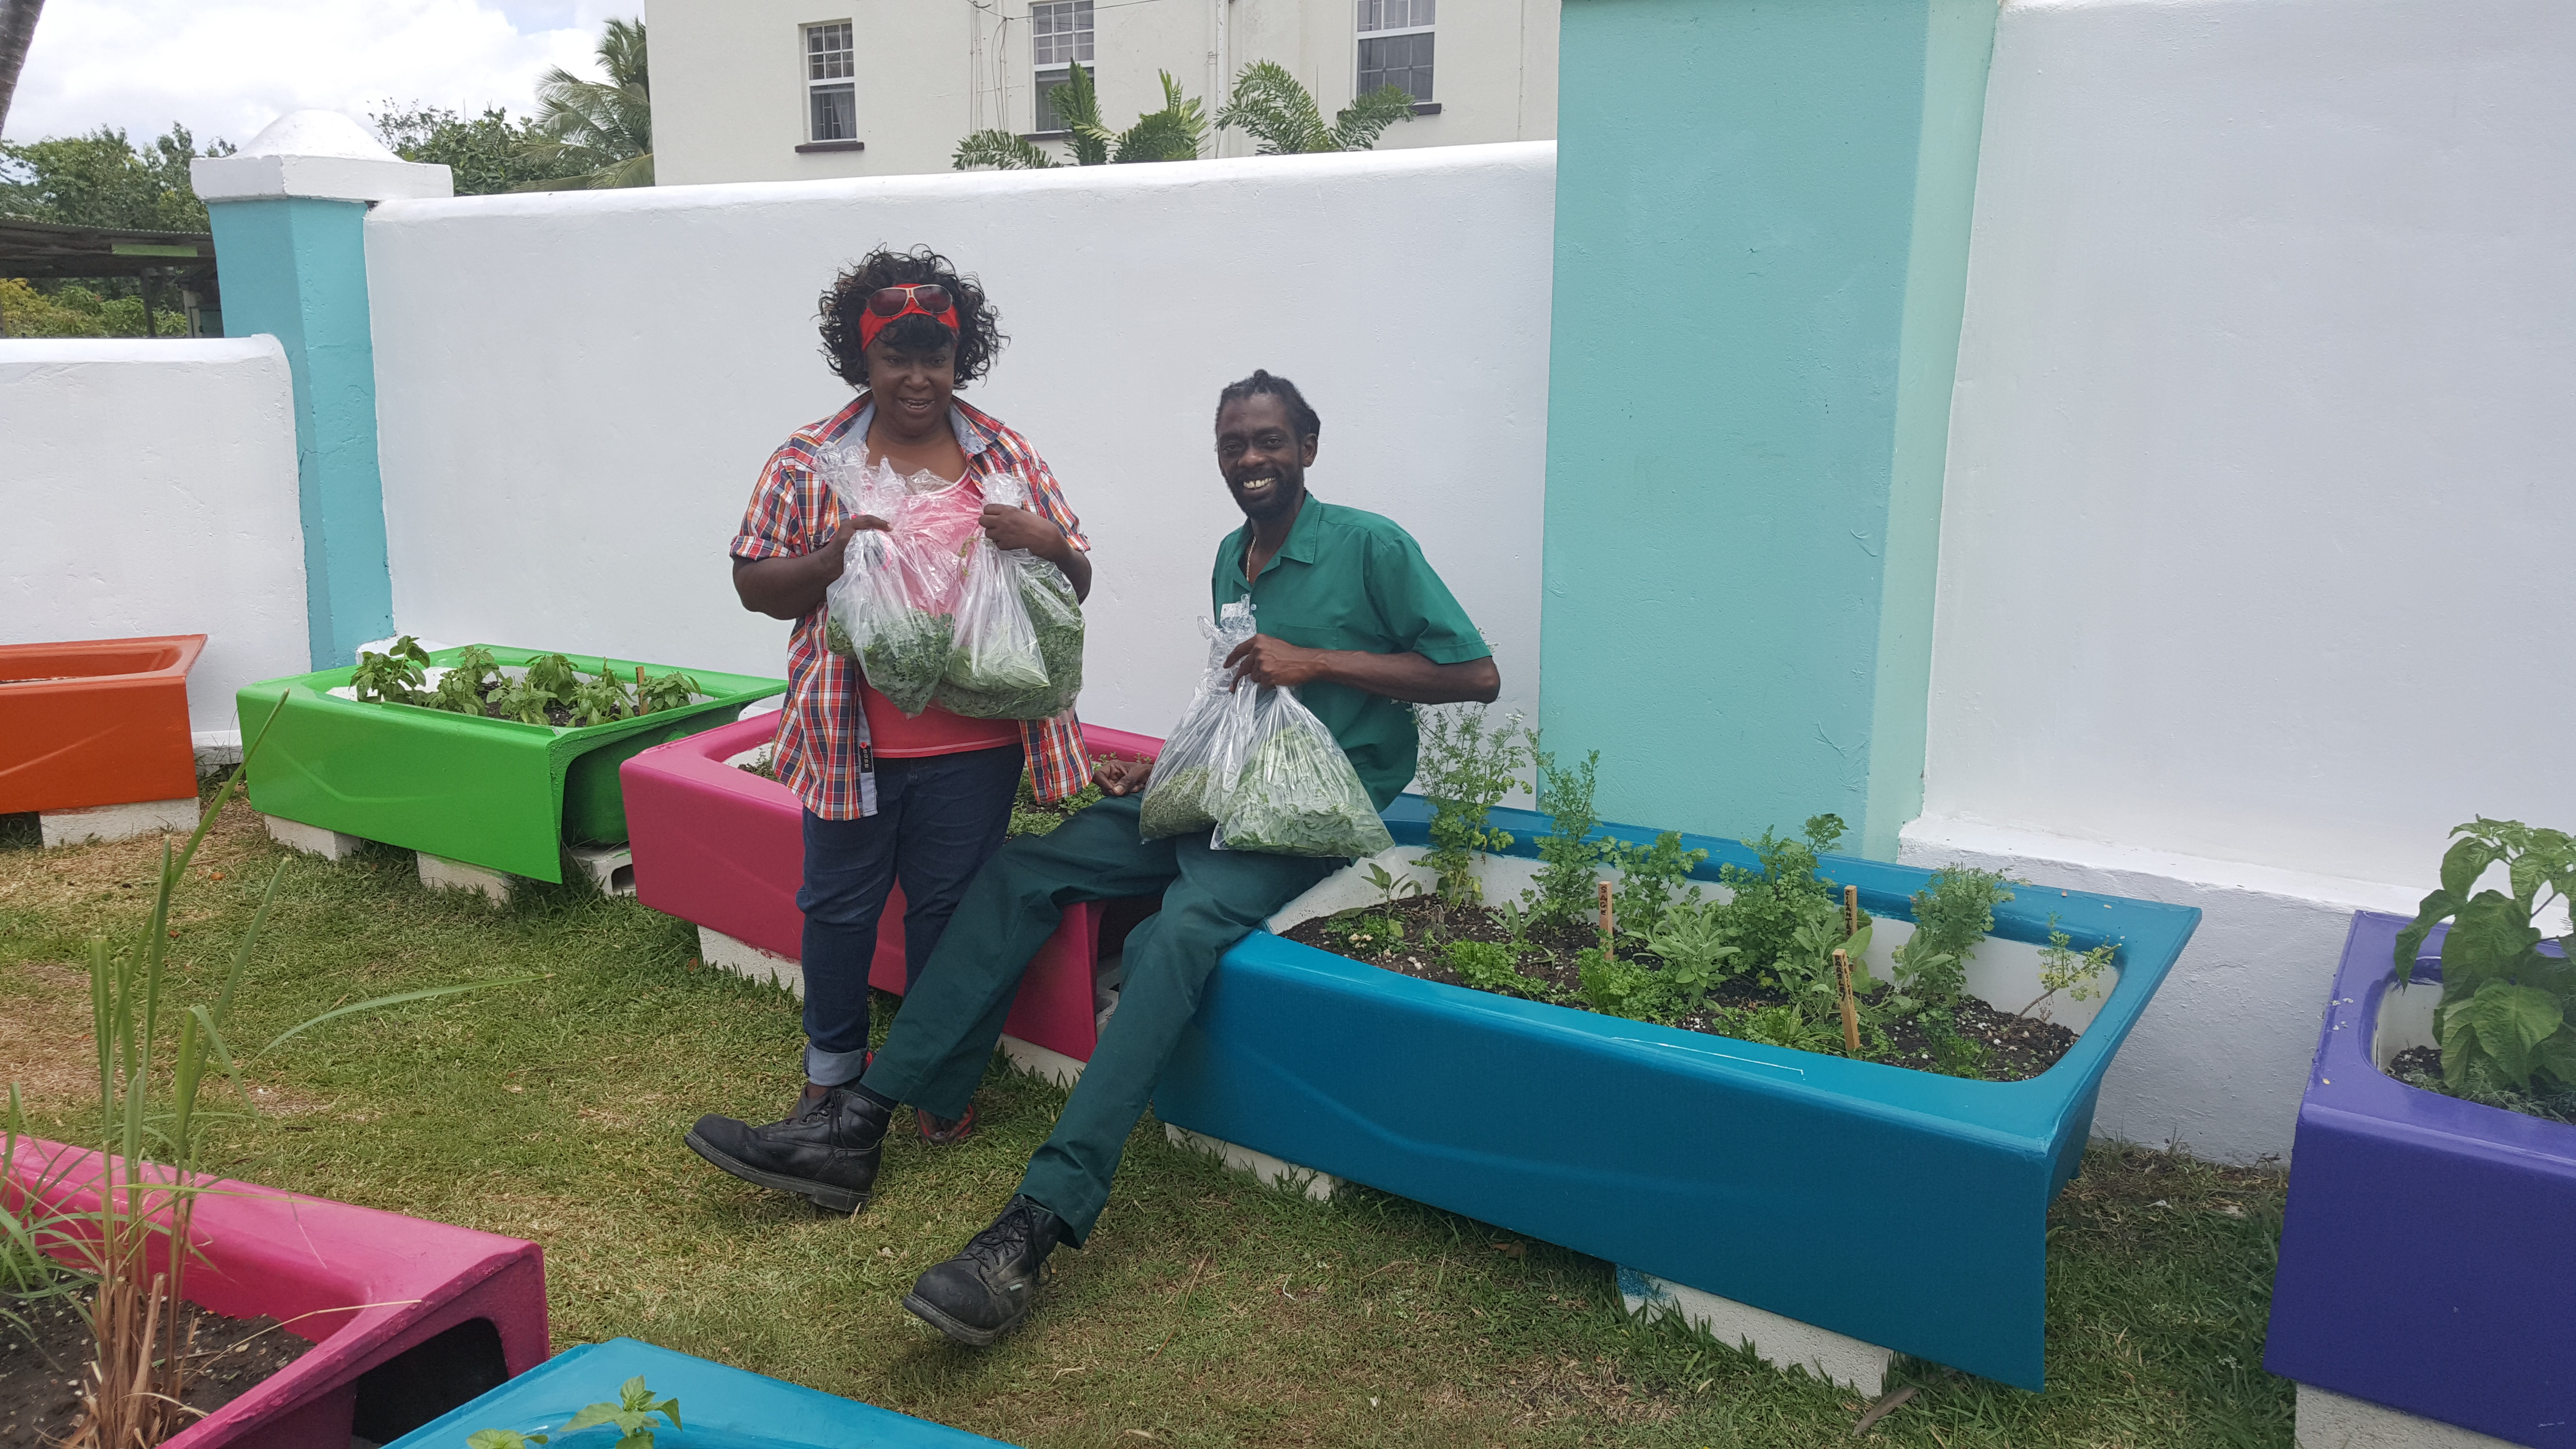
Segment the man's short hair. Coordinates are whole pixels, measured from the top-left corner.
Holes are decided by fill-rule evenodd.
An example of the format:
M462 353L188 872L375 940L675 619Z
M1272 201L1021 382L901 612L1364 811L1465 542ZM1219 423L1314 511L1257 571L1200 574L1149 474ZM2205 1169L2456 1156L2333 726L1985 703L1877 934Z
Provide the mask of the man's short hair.
M1226 404L1245 400L1257 394L1276 397L1284 404L1298 437L1320 437L1320 416L1309 406L1294 383L1258 368L1250 376L1228 385L1222 389L1217 410L1220 417Z

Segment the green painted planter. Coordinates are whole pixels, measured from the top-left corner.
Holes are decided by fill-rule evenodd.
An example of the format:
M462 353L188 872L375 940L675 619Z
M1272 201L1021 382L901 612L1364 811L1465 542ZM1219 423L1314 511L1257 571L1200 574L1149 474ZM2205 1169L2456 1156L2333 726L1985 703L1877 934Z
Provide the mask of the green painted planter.
M282 695L286 701L259 747L248 787L253 808L285 819L540 880L560 881L561 845L625 841L626 823L617 767L644 749L735 720L747 704L785 690L784 680L687 669L707 698L700 703L594 727L558 728L468 716L409 705L355 702L327 692L350 682L354 669L343 668L249 685L237 693L237 711L247 739L259 731ZM549 651L486 646L502 666L521 666ZM609 659L609 668L631 674L639 661ZM433 653L435 664L451 664L462 647ZM574 656L586 673L598 666L599 656ZM666 672L671 666L643 662L648 672Z

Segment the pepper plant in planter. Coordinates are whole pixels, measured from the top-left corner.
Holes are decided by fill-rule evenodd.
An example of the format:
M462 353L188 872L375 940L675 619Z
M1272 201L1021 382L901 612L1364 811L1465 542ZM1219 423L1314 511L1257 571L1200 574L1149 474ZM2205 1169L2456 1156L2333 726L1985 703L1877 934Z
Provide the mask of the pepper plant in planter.
M243 718L258 718L281 699L285 703L250 791L255 809L292 821L541 880L560 881L562 845L624 842L628 833L617 767L643 749L729 722L754 700L783 691L785 681L604 659L477 644L430 653L406 639L355 666L247 686L237 696Z
M2460 828L2417 918L2356 912L2331 992L2298 1122L2264 1366L2299 1383L2303 1429L2311 1415L2380 1434L2422 1438L2425 1429L2387 1420L2391 1413L2433 1420L2538 1449L2576 1449L2576 1257L2565 1251L2568 1224L2576 1222L2576 1125L2567 1120L2569 968L2564 941L2544 941L2535 917L2574 882L2567 834L2482 818ZM2500 864L2507 889L2475 890L2479 877Z
M2047 1208L2079 1162L2103 1073L2198 924L2198 911L2160 904L1998 883L1816 851L1608 823L1577 832L1573 794L1554 790L1560 817L1490 807L1482 855L1438 869L1417 861L1461 836L1426 799L1403 796L1385 814L1399 848L1334 876L1271 919L1271 932L1373 915L1414 932L1448 876L1453 899L1507 905L1542 942L1548 866L1562 910L1627 861L1629 902L1590 920L1596 977L1612 962L1646 979L1631 1015L1597 1009L1580 977L1498 991L1371 964L1339 950L1258 931L1227 954L1155 1095L1156 1115L1175 1126L1462 1214L1853 1338L2033 1389L2042 1387ZM1859 977L1928 992L1955 966L1961 999L2006 1017L2050 994L2109 988L2056 1011L2072 1039L2053 1063L2019 1081L1959 1075L1936 1059L1903 1066L1850 1050L1842 1014L1810 1018L1799 1050L1752 1030L1733 1036L1666 1019L1646 996L1700 986L1666 973L1772 971L1822 928ZM1773 892L1768 946L1729 920L1715 941L1676 921L1761 889ZM1836 922L1780 897L1810 892L1847 908ZM1648 940L1620 939L1622 915Z

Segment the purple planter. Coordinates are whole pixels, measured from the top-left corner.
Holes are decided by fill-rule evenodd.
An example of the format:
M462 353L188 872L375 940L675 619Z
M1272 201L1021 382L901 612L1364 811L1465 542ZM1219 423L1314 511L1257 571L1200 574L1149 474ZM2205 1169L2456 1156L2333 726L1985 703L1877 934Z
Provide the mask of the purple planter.
M2576 1127L2458 1100L2401 1084L2381 1071L2377 1043L2438 996L2440 935L2428 943L2401 997L2391 957L2406 918L2362 911L2354 916L2301 1106L2265 1361L2274 1374L2539 1449L2576 1449L2576 1135Z

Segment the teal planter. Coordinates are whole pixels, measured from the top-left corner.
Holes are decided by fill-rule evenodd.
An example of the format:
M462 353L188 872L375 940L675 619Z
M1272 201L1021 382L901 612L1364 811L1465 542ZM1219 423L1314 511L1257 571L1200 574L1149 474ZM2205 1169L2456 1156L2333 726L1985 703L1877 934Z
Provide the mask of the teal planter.
M1997 937L2043 944L2054 912L2078 949L2119 941L2119 981L2067 1056L2039 1078L2014 1084L1970 1081L1693 1033L1409 978L1258 932L1227 955L1155 1096L1155 1110L1166 1122L1876 1344L2033 1390L2042 1388L2047 1208L2081 1159L2103 1073L2198 924L2197 910L2079 893L2028 890L1997 913ZM1824 870L1880 918L1904 919L1930 871L1830 856ZM1426 844L1427 807L1409 795L1386 812L1399 844ZM1686 837L1711 853L1701 877L1756 858L1735 840ZM1526 856L1546 817L1495 811ZM1653 832L1613 825L1606 832L1644 842Z

